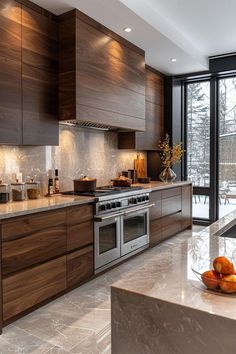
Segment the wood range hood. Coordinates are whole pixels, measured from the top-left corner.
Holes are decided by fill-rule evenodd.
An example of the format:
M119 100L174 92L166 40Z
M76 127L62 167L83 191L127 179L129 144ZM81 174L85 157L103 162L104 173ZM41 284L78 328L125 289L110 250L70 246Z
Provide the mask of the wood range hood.
M145 52L78 10L73 10L59 16L59 112L60 122L64 124L75 125L82 127L106 130L146 131L145 119Z

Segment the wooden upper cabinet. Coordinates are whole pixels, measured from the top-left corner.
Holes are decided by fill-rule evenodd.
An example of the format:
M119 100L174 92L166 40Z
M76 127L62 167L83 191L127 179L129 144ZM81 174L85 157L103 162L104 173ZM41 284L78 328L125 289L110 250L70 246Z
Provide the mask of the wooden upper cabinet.
M1 0L0 5L0 56L19 62L21 59L21 8L20 4L12 0Z
M19 145L22 144L22 113L21 90L21 11L20 5L16 2L8 0L10 1L1 1L0 6L0 93L0 143L5 144Z
M119 133L119 148L122 149L153 150L157 150L159 141L163 138L164 130L164 79L163 75L159 73L150 67L146 67L146 131L141 133L142 132L123 132Z
M23 6L22 9L22 57L23 63L37 68L43 70L49 71L57 73L58 69L58 27L57 22L32 10L27 7Z
M145 61L144 52L125 40L88 17L77 10L74 10L60 17L60 120L78 120L107 125L113 127L124 128L143 131L145 128Z
M58 30L57 23L52 19L42 15L24 6L22 8L22 92L23 114L23 145L58 145L59 141L58 120L58 79L57 75L58 69Z

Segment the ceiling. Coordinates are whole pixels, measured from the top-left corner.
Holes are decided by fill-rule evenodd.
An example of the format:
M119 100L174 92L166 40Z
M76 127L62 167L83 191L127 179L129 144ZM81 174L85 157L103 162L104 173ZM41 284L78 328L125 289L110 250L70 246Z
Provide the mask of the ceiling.
M56 14L61 14L73 8L77 8L138 46L145 50L147 64L166 74L173 75L205 70L208 70L208 57L214 55L228 53L236 51L236 36L231 34L236 34L236 22L234 18L236 11L236 0L230 0L145 0L32 0L37 4L51 11ZM134 30L129 33L124 33L123 28L129 26ZM171 62L170 58L176 58L177 62Z

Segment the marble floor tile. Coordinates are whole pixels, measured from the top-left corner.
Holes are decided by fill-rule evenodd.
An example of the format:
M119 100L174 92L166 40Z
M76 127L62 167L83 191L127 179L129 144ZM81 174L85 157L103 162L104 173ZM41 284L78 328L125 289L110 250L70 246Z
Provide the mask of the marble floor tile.
M75 354L111 354L110 333L110 286L118 280L127 277L128 273L143 266L149 259L151 254L156 254L162 258L162 251L169 252L170 257L176 257L172 249L174 244L179 243L193 234L190 229L173 238L133 258L87 283L45 306L26 316L3 329L3 334L0 338L0 354L66 354L70 353ZM202 227L194 227L193 232L201 231Z

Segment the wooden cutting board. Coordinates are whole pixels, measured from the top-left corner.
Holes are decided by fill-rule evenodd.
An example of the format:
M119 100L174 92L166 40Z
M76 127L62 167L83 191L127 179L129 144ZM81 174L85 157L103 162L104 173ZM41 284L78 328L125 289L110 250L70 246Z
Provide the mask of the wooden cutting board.
M146 177L145 162L145 160L144 159L139 157L139 156L138 154L136 159L134 159L134 168L137 172L137 177L140 178Z

